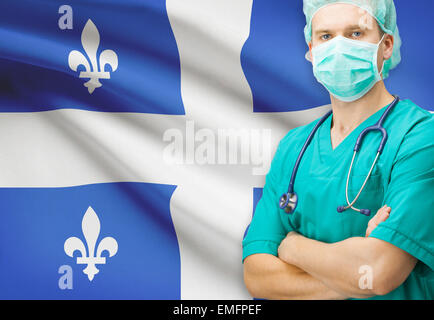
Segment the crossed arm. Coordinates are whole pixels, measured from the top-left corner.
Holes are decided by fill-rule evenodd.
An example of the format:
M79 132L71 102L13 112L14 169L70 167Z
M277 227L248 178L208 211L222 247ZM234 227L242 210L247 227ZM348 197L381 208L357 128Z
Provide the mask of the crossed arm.
M379 239L358 237L350 238L340 242L329 244L306 238L294 232L290 232L280 244L277 257L267 254L255 254L246 258L244 262L244 281L251 295L257 298L276 299L327 299L365 298L377 295L385 295L393 290L403 283L413 269L417 261L414 257L397 247ZM370 233L377 225L388 218L390 211L387 207L382 207L369 223L366 235ZM368 266L372 272L372 287L364 288L359 287L359 281L362 276L359 272L361 266Z

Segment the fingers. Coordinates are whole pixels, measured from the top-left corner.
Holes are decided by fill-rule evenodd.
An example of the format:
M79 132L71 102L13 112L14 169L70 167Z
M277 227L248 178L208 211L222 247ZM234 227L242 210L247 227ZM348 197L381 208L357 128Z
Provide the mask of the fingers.
M366 237L368 237L372 231L373 230L382 222L386 221L389 217L391 210L391 208L386 205L385 205L379 209L374 217L369 221L368 226L366 232Z
M386 205L383 206L383 207L379 209L373 219L376 224L377 225L382 222L386 221L389 216L390 212L391 212L391 208Z

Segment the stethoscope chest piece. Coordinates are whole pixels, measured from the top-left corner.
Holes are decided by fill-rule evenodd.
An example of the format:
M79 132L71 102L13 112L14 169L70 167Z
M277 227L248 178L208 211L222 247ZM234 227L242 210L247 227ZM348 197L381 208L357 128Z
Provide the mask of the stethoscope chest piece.
M280 198L279 207L285 211L285 213L290 214L288 213L293 213L297 205L298 199L298 197L296 193L295 192L291 193L287 192L289 193L284 193Z

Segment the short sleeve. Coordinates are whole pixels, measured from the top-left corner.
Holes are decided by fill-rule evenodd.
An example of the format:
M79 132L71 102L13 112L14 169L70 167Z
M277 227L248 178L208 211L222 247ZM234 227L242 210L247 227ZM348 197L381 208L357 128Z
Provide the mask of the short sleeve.
M424 120L418 123L408 132L401 143L393 164L389 184L386 191L384 201L392 210L389 218L384 222L379 224L372 232L370 236L390 243L402 249L427 265L430 269L434 270L434 152L434 125L433 116L429 116Z
M276 191L276 178L279 173L279 169L281 165L281 144L280 142L271 164L270 170L266 176L266 180L261 199L258 202L252 220L248 229L247 234L242 243L243 247L243 255L242 262L249 255L260 253L267 253L277 256L280 243L285 238L287 233L280 218L280 209L278 205L280 196Z

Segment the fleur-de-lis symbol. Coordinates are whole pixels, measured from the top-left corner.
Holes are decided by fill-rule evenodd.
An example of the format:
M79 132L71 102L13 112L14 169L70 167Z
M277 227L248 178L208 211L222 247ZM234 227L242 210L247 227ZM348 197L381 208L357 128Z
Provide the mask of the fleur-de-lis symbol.
M87 264L87 267L83 271L88 277L91 282L94 277L99 271L95 265L98 264L106 264L106 258L101 256L103 251L108 251L110 257L114 256L117 252L118 248L118 243L113 237L106 237L101 240L96 248L96 256L95 253L95 248L100 231L100 221L94 210L89 206L82 220L82 231L88 247L88 251L86 253L86 248L82 240L76 237L71 237L66 240L64 244L64 251L68 256L73 257L74 252L77 250L81 253L81 257L77 257L77 264Z
M76 50L71 51L68 58L69 67L74 71L77 71L78 66L83 65L86 71L81 71L78 78L89 78L90 80L83 84L88 88L89 93L92 94L95 89L103 86L98 79L110 79L110 72L105 72L105 66L110 65L114 73L118 66L118 58L116 54L113 50L106 50L102 51L99 57L99 69L98 67L97 52L100 41L100 36L98 30L93 22L89 18L82 32L81 40L84 50L88 57L91 64L89 64L88 59L80 52Z

